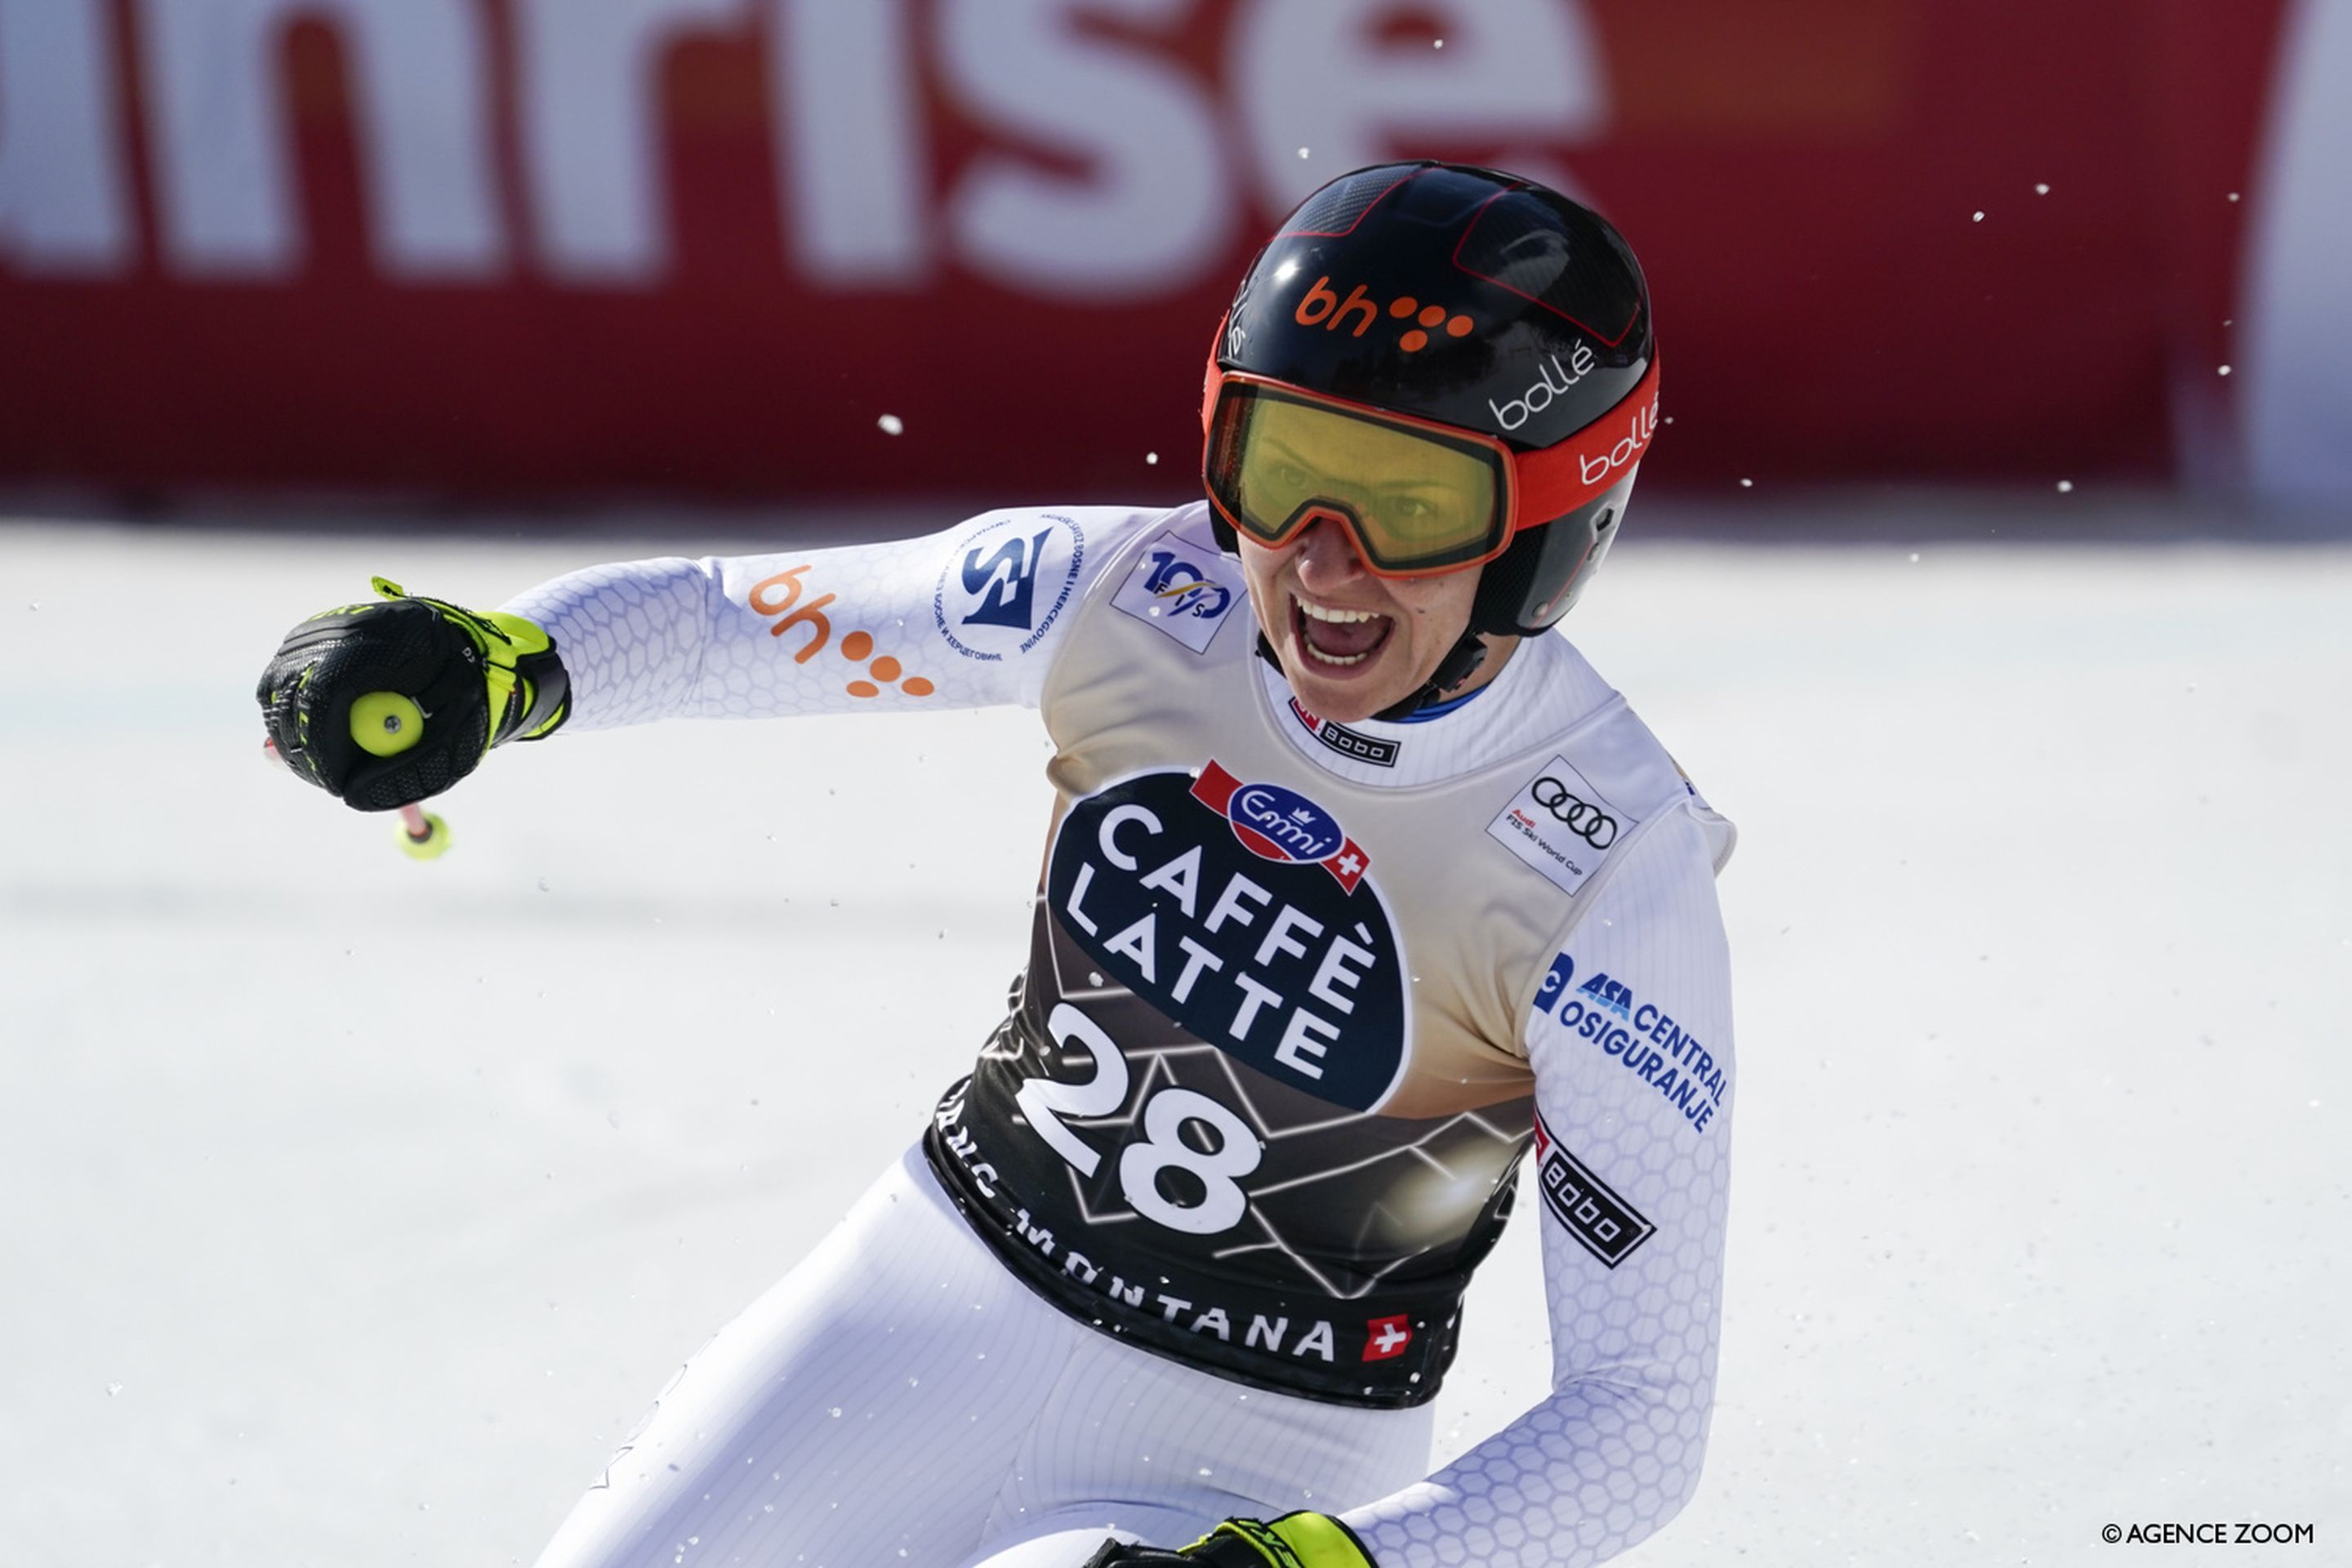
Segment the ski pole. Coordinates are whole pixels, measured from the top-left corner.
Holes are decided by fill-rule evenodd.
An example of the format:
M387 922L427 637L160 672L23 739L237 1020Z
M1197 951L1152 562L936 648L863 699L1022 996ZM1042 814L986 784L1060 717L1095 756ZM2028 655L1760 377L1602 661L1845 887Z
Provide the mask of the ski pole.
M446 823L439 815L426 812L413 803L400 805L396 841L404 853L418 860L431 860L446 853L451 837ZM266 738L263 743L265 760L290 773L290 766L276 749L273 742Z

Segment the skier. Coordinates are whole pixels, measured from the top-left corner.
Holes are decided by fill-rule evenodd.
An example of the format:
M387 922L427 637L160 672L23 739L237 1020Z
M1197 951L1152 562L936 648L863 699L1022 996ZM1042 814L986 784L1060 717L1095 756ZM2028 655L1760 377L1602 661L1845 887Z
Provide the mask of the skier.
M1727 946L1713 887L1734 837L1641 721L1554 627L1600 566L1656 426L1657 356L1645 284L1626 243L1596 214L1538 184L1475 167L1404 163L1354 172L1315 193L1255 258L1214 338L1203 396L1205 500L1165 511L1096 507L992 511L933 537L877 545L598 566L554 579L488 615L404 594L317 616L291 632L258 687L272 741L299 773L362 809L386 810L446 789L500 743L658 719L1022 702L1043 710L1057 799L1026 962L1005 1016L911 1147L814 1253L690 1361L547 1547L541 1568L697 1563L1076 1568L1084 1563L1348 1568L1600 1563L1656 1530L1696 1489L1715 1381L1733 1070ZM1464 1289L1510 1215L1521 1160L1531 1157L1553 1337L1551 1391L1432 1476L1432 1402L1455 1349Z

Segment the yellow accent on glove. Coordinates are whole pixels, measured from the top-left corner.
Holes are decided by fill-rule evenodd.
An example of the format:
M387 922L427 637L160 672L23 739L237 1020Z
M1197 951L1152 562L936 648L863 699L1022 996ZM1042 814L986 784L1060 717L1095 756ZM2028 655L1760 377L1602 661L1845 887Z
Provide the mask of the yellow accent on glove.
M385 600L410 598L433 606L470 637L482 657L491 717L484 752L500 741L502 729L511 714L517 720L529 713L538 694L531 681L518 670L519 662L528 656L547 653L553 646L550 634L529 619L505 611L478 612L441 600L409 594L400 585L379 575L371 577L371 585ZM557 727L569 711L562 707L526 734L509 738L536 740Z
M413 747L423 736L425 720L415 700L398 692L376 691L362 695L352 703L348 726L352 740L364 752L378 757L394 756Z
M1300 1510L1273 1521L1231 1520L1223 1522L1192 1550L1195 1552L1223 1537L1237 1538L1254 1549L1273 1568L1376 1568L1369 1555L1352 1532L1336 1518L1317 1512Z

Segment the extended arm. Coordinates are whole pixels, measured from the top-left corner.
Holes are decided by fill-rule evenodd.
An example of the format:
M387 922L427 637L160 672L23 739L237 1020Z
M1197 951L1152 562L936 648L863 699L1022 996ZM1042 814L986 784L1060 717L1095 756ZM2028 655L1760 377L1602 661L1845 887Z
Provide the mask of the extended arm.
M1160 514L1092 508L986 513L934 536L877 544L703 561L669 558L592 567L547 582L488 615L375 580L382 600L339 606L297 625L265 666L255 691L273 748L298 775L362 810L393 810L450 789L499 743L543 739L570 728L601 728L687 715L762 717L910 704L971 707L1036 700L1078 602L1126 533Z
M913 704L969 707L1035 702L1074 606L1126 532L1152 515L1108 507L987 512L937 534L889 542L728 558L662 558L588 567L529 589L504 607L549 631L572 679L573 729L611 727L673 717L769 717Z

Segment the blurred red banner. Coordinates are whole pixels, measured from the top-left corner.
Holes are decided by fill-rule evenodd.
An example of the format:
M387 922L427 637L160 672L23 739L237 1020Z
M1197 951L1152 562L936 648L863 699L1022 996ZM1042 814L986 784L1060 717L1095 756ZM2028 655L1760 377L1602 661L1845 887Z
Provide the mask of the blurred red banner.
M1349 167L1402 154L1490 163L1559 183L1611 215L1644 258L1669 363L1653 482L2172 479L2233 440L2226 362L2284 0L0 0L0 478L129 487L303 486L510 499L647 492L721 500L981 494L1007 501L1174 498L1197 490L1199 366L1234 279L1270 226L1308 188Z

